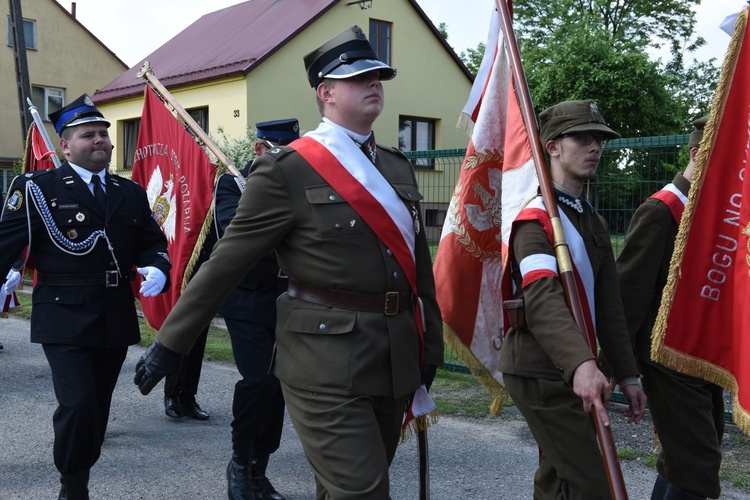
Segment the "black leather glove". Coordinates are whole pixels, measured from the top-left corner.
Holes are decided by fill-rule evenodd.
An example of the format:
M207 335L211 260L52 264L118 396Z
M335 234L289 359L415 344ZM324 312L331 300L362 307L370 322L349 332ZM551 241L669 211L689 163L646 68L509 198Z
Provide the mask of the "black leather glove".
M154 341L140 358L136 364L134 382L139 388L142 395L147 395L159 381L167 375L176 374L180 371L183 356L168 349L161 344L158 340Z
M421 382L426 388L428 392L436 375L437 366L433 365L424 365L422 369L421 376Z

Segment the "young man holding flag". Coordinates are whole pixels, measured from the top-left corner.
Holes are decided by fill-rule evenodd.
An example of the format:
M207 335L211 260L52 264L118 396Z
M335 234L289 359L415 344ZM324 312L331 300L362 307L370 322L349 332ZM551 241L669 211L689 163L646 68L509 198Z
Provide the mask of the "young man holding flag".
M376 145L371 127L383 109L383 80L394 78L396 71L378 59L361 28L354 25L303 57L310 84L315 90L323 121L316 130L287 146L270 150L254 163L234 218L208 260L188 286L160 329L156 340L137 364L135 382L146 395L164 375L177 369L180 355L188 352L193 341L250 268L273 249L289 281L288 292L278 298L277 351L272 371L280 379L285 402L316 478L317 498L389 498L389 467L396 451L408 403L429 399L420 384L428 388L443 357L442 322L437 304L429 248L422 224L418 190L412 167L400 151ZM412 403L409 415L418 415L419 405Z
M513 297L515 305L522 300L523 307L514 309L517 314L505 325L506 335L500 358L500 366L506 386L514 402L523 415L541 451L541 458L534 482L534 499L562 498L609 499L612 495L590 414L596 412L605 426L610 425L605 406L609 399L610 383L597 364L597 343L629 403L629 422L639 422L645 410L646 399L638 383L638 371L629 340L617 284L615 264L606 221L596 212L583 191L584 183L594 177L605 142L620 136L610 129L592 101L568 101L553 106L540 113L540 140L550 157L550 175L566 241L569 247L585 320L592 338L584 339L566 301L553 246L553 229L541 196L532 199L514 220L509 241L509 257L503 276L503 297Z
M623 249L617 261L620 288L632 341L643 376L643 387L649 399L649 408L661 446L657 462L658 476L653 489L652 500L673 499L718 498L721 491L719 474L722 458L721 445L724 429L724 410L723 389L716 384L675 371L651 359L652 333L662 300L662 296L667 280L678 231L693 177L696 158L708 115L693 122L694 128L689 140L690 159L684 173L677 174L673 181L648 199L637 210L630 224Z

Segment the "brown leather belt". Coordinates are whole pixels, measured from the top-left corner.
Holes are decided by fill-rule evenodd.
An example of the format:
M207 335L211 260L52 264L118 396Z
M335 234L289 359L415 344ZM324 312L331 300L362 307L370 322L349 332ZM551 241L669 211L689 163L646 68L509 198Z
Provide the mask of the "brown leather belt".
M56 286L94 286L115 287L125 285L129 285L131 280L134 278L134 273L130 272L127 276L122 276L115 270L105 271L96 273L76 274L57 274L37 273L37 284Z
M398 314L412 307L413 300L413 294L409 292L388 292L384 294L369 294L319 287L299 282L289 277L287 292L289 296L312 303L345 309L369 312L380 312L389 316Z

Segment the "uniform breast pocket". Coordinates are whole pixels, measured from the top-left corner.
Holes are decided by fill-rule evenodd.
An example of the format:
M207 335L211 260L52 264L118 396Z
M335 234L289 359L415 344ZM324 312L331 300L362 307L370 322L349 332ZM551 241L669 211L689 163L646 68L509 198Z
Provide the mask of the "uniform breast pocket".
M71 228L89 226L91 223L90 214L88 209L81 207L76 207L74 208L62 208L52 212L53 217L58 228L59 228L65 232Z
M123 226L143 226L143 216L140 212L134 211L122 210L119 212Z
M319 237L326 238L356 234L363 232L364 224L361 218L343 198L329 186L306 187L306 196Z

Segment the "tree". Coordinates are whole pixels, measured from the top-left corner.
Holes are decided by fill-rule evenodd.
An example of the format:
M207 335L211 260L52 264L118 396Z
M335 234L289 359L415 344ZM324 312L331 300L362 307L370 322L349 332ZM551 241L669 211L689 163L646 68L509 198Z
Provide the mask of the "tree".
M477 45L476 49L468 48L466 52L461 52L459 56L471 73L475 76L477 75L486 47L485 43L481 42Z

